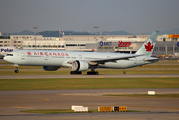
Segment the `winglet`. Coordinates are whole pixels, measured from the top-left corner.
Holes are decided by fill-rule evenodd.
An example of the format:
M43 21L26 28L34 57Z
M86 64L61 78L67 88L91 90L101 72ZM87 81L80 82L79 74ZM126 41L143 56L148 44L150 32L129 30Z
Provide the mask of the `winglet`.
M151 56L154 49L157 37L158 37L159 31L154 31L151 35L147 40L140 48L135 54L149 54L146 56Z

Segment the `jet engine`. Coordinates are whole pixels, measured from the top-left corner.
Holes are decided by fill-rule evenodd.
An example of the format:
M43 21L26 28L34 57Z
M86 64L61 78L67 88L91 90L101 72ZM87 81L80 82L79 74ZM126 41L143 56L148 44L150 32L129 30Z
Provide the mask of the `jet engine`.
M73 61L72 64L72 70L77 71L85 71L89 69L89 65L86 61L76 60L77 61Z
M61 67L51 66L43 66L43 69L47 71L55 71L59 69Z

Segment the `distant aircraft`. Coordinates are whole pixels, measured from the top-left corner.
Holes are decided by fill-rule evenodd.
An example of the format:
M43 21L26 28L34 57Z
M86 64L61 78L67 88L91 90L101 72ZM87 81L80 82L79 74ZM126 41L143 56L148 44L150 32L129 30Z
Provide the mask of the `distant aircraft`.
M0 56L4 57L5 56L10 52L17 50L20 50L14 46L8 46L6 47L0 47Z
M158 61L158 58L151 57L153 50L155 46L156 40L158 36L159 31L154 31L150 37L147 40L140 48L135 54L128 54L114 53L94 52L78 52L72 51L42 50L19 50L12 52L8 53L4 58L4 60L10 63L13 63L16 67L16 68L15 72L18 73L19 72L18 67L18 65L37 66L43 66L43 69L47 71L55 71L59 69L61 67L71 67L73 71L71 71L71 74L80 74L83 72L81 71L86 71L90 68L92 70L86 73L89 75L94 74L98 74L98 72L94 70L96 69L94 68L104 68L123 69L130 68L138 66L140 66L152 63Z

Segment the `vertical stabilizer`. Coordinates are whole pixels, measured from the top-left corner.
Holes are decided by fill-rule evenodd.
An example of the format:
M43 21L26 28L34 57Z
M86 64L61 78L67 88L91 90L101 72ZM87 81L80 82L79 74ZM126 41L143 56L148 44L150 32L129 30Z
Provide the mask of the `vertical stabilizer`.
M140 48L135 54L147 54L147 56L151 56L155 46L157 37L158 37L159 31L154 31L151 35L147 40Z

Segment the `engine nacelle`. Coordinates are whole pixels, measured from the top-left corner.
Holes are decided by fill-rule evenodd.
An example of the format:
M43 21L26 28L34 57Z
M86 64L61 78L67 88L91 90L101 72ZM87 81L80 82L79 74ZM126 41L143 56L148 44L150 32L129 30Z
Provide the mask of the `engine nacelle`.
M55 71L59 69L61 67L51 66L43 66L43 69L47 71Z
M77 61L73 61L72 64L72 70L77 71L85 71L89 69L89 65L86 61L76 60Z

